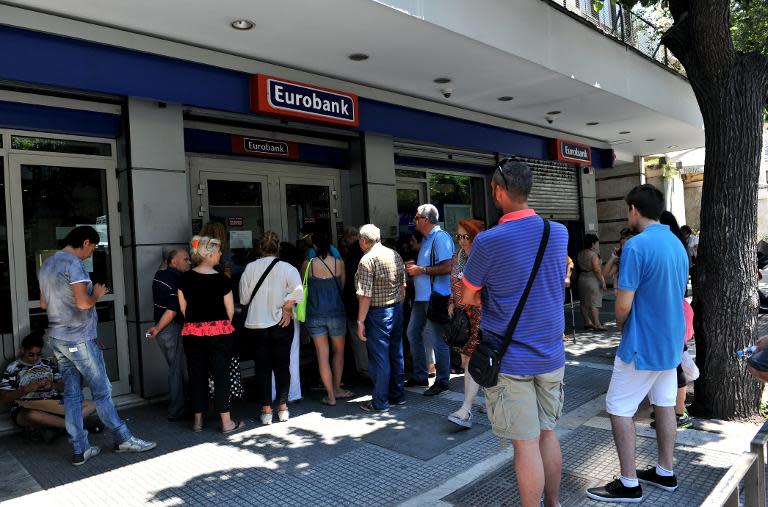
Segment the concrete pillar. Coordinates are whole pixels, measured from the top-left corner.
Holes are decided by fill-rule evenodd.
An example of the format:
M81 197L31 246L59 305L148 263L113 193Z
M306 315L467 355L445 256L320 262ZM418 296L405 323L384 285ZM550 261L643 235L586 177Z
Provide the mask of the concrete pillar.
M364 183L367 194L368 206L367 210L369 222L378 226L381 231L382 238L390 238L398 236L398 221L396 187L395 189L396 179L394 168L394 154L393 141L391 137L365 133L363 140L362 150L364 167Z
M580 197L581 201L582 214L584 222L584 234L590 233L595 234L599 233L597 208L596 197L596 192L595 169L590 167L579 168L579 173L581 193Z
M132 363L133 391L144 397L158 396L167 392L167 366L156 343L143 337L145 330L153 324L152 278L161 263L163 251L170 247L188 245L191 233L189 185L185 159L182 109L178 105L128 98L129 144L128 149L130 165L121 174L121 186L130 193L130 217L131 229L124 237L124 254L127 268L126 281L131 287L128 296L128 329Z
M633 187L644 182L645 176L643 169L643 157L634 157L632 162L619 163L610 169L598 169L595 174L596 192L596 203L602 259L608 259L612 250L618 244L620 230L627 226L627 207L624 201L625 196Z

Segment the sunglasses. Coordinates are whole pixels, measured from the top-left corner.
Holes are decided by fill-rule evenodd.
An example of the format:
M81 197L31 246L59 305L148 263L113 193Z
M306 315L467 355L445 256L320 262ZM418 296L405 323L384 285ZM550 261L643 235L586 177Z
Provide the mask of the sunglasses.
M508 191L509 190L508 186L508 182L506 176L503 171L501 166L506 160L507 159L500 161L496 168L500 175L501 175L502 179L504 182L505 189Z
M457 234L459 233L455 234L455 238L458 240L464 240L469 241L470 237L470 235L468 234Z

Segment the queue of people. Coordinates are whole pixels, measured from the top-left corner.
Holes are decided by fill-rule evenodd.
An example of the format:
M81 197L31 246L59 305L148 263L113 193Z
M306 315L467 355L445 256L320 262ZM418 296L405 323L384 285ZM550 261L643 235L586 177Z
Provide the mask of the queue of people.
M259 257L235 272L226 257L226 230L211 224L191 239L190 248L169 250L153 280L155 324L146 331L147 338L156 340L168 365L169 400L167 418L172 421L190 417L192 431L202 431L211 397L223 434L245 428L244 420L231 414L231 401L239 382L238 353L255 362L255 394L263 426L290 419L288 404L299 385L299 319L313 341L326 406L356 395L342 384L346 344L350 340L355 371L372 381L371 400L359 404L367 412L383 412L406 402L405 387L423 387L425 396L438 396L449 389L452 352L458 353L465 376L462 406L445 417L457 426L472 428L474 403L483 384L487 411L494 433L513 442L521 505L558 506L562 456L555 429L562 413L565 357L563 302L573 263L568 256L568 231L563 225L541 218L527 204L533 181L528 165L507 158L500 162L491 180L491 194L503 217L490 229L477 219L461 219L452 235L441 228L438 208L424 203L414 213L415 236L402 243L403 254L385 245L376 224L347 229L339 252L325 230L303 234L300 264L274 231L266 231L258 244ZM673 491L678 487L673 468L676 406L680 425L680 365L688 328L683 305L689 266L688 240L663 213L663 195L648 184L635 187L626 197L629 225L606 267L600 264L597 237L589 234L576 260L586 326L603 330L598 314L607 277L615 280L617 325L622 332L606 402L621 463L620 478L586 493L593 500L634 503L643 497L641 482ZM15 403L12 415L17 424L67 429L73 449L72 464L81 465L101 451L88 443L87 419L95 412L114 438L116 452L146 452L157 445L134 436L116 412L96 332L96 304L109 290L92 282L83 265L99 243L98 233L89 226L77 226L65 237L65 247L45 261L40 270L41 306L49 315L48 341L57 362L41 358L42 336L32 335L23 340L20 359L10 365L0 384L0 400ZM646 395L654 407L659 446L658 465L639 472L634 468L634 415ZM446 340L458 321L466 339L453 351ZM410 380L406 381L405 337L412 361ZM84 401L81 385L90 387L94 401ZM474 359L489 356L495 372ZM434 381L430 384L430 362L435 363Z

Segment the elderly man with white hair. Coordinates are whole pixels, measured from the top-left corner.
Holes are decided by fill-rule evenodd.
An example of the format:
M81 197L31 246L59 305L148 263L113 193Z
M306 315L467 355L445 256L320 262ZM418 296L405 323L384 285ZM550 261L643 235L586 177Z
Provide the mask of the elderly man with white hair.
M450 371L450 349L443 339L444 329L448 321L448 300L450 293L450 277L454 247L453 238L438 225L439 214L437 208L430 204L421 204L414 218L415 227L424 237L416 262L407 265L407 273L413 277L415 292L414 303L407 331L407 335L410 342L413 361L413 370L412 377L406 385L410 387L428 387L428 371L426 361L425 341L429 341L434 349L437 366L437 372L434 384L423 392L425 396L439 395L449 389Z
M406 277L403 261L398 253L382 245L380 241L380 231L375 225L366 224L359 231L359 245L365 253L359 263L355 278L356 293L359 300L359 307L357 321L357 333L360 340L366 343L369 357L368 371L374 385L373 389L372 400L361 404L363 410L374 412L386 411L390 405L399 405L405 403L404 382L404 367L402 337L403 318L402 304L405 294Z

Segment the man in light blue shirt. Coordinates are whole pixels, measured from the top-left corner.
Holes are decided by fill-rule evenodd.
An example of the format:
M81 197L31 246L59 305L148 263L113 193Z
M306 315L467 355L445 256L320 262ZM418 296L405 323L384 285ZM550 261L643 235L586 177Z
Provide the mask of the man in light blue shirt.
M629 208L628 225L639 234L627 241L622 251L618 291L615 305L617 326L622 330L622 339L617 352L611 381L606 398L606 409L609 414L621 466L620 477L602 487L588 489L587 494L592 499L611 502L640 502L643 497L641 483L649 484L667 491L676 491L678 483L673 471L673 451L677 427L675 413L677 385L676 366L680 364L686 327L683 309L683 302L688 276L688 257L683 245L668 227L658 222L664 207L663 193L651 185L645 184L634 188L625 199ZM655 409L657 441L659 449L658 465L639 472L635 468L635 427L633 418L639 405L647 395Z
M405 385L409 387L428 386L428 373L426 359L425 343L430 343L434 349L437 366L437 372L434 384L423 393L427 396L438 395L448 390L450 377L450 349L443 339L445 324L428 319L427 314L430 298L433 292L443 296L450 296L450 277L454 246L452 237L438 226L439 213L436 207L430 204L424 204L418 207L414 220L415 227L424 237L416 262L407 264L408 275L413 277L415 292L415 299L407 331L413 362L412 378Z

